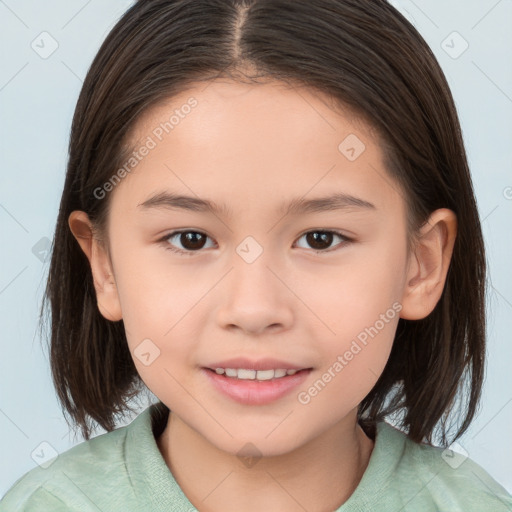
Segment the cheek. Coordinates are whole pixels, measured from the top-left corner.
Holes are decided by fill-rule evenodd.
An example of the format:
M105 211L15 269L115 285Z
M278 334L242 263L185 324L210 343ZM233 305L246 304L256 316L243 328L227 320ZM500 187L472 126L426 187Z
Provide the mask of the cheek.
M348 264L337 268L331 267L329 280L323 280L326 284L323 288L323 293L316 292L314 302L316 310L322 312L322 320L329 327L318 341L322 352L322 372L326 372L318 385L327 380L333 393L340 393L345 396L350 389L350 398L356 405L370 390L384 369L391 350L402 307L400 302L403 270L405 263L405 244L402 248L397 242L396 246L383 244L379 247L369 247L364 251L358 251L357 257Z
M193 272L185 271L177 265L168 264L172 259L163 248L159 249L151 246L139 248L126 244L123 257L118 260L116 276L124 323L126 328L140 336L153 336L164 339L174 327L194 306L207 288L208 283L194 277Z
M320 317L329 328L331 335L346 341L357 337L359 333L372 326L377 322L380 331L384 328L380 319L385 314L386 329L389 321L395 319L397 308L401 309L399 304L402 294L404 269L406 264L405 247L395 246L388 244L373 244L357 250L339 265L331 265L327 267L302 289L303 296L308 297ZM325 330L327 336L329 331Z
M342 415L355 408L371 390L382 373L390 355L399 318L400 304L396 302L380 315L365 324L361 314L356 318L347 317L344 330L329 338L325 338L322 347L322 364L312 375L306 386L302 388L297 396L298 402L303 405L314 404L310 411L314 415L313 408L319 414ZM374 317L366 311L366 315L370 318Z
M218 278L209 274L203 277L194 272L179 269L177 265L167 265L164 258L153 258L137 251L131 251L129 258L124 259L119 270L119 291L124 322L129 348L138 373L148 388L158 397L175 406L187 398L182 389L192 387L190 369L196 365L201 341L204 337L203 327L207 319L205 307L210 297L206 294ZM139 265L139 261L145 261L144 266Z
M123 285L123 318L129 348L138 373L145 384L156 396L175 406L183 395L183 386L187 385L188 376L186 370L194 364L192 357L196 351L197 341L201 338L195 330L198 322L192 323L193 317L190 313L199 296L174 280L168 283L164 278L153 280L152 275L146 277L141 273L125 281ZM182 289L185 293L178 293Z

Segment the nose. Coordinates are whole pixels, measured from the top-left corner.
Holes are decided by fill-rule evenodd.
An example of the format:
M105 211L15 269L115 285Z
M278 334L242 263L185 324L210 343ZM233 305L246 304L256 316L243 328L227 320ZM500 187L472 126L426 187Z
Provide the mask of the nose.
M287 279L277 266L269 261L264 252L261 256L251 263L247 262L236 253L232 259L233 267L222 288L222 298L217 311L217 321L222 328L234 331L239 330L247 334L258 335L283 331L289 329L293 323L294 311L293 306L295 298L293 293L287 286Z

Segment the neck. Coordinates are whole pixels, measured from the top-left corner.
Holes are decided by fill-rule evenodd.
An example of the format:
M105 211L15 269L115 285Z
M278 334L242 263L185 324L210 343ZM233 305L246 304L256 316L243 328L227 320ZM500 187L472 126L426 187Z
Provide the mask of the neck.
M355 411L351 415L307 443L290 452L276 456L246 459L219 449L171 412L166 427L157 440L160 451L173 475L187 497L198 510L209 512L242 510L249 512L265 510L269 512L286 510L292 512L335 510L347 500L356 488L367 466L373 447L373 441L368 438L357 423Z

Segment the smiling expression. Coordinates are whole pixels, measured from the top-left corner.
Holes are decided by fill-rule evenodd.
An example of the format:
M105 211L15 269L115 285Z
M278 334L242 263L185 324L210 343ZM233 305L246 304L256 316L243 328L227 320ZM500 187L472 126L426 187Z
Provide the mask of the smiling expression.
M138 122L130 140L133 148L150 147L140 152L136 165L112 190L108 229L110 255L116 287L116 298L101 305L110 316L123 319L137 371L151 391L186 424L221 449L234 453L248 440L269 456L294 449L344 421L354 422L357 406L373 387L388 360L396 329L408 265L406 207L398 185L386 172L378 142L365 125L329 107L325 98L309 89L291 89L281 84L247 85L219 80L193 87L148 111ZM236 383L215 369L219 368L280 370L295 368L298 374L280 379L296 383L279 394L270 382L236 381L237 389L231 395L220 388ZM267 386L271 399L258 400L258 385ZM165 124L176 109L175 125Z

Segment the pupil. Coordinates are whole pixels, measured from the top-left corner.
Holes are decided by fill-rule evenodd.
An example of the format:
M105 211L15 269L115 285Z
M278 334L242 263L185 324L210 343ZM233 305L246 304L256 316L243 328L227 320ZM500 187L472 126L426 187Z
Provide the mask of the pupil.
M204 240L198 242L198 239L204 238L202 234L193 232L187 232L181 234L181 238L180 242L181 242L183 246L189 249L197 249L201 248L204 244Z
M313 248L318 249L323 249L329 246L332 242L332 238L333 234L326 232L311 232L306 235L309 243ZM317 245L320 239L320 246ZM322 246L322 240L325 243Z

